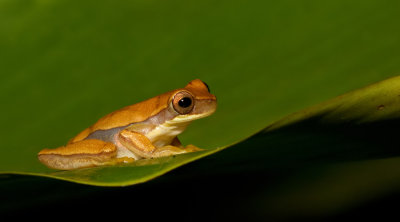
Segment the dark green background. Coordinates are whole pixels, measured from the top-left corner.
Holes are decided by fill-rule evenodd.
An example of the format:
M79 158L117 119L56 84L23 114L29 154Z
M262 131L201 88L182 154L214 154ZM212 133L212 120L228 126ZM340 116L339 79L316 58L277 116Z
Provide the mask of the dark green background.
M218 111L211 117L195 122L181 137L185 144L192 143L205 148L213 149L241 141L288 114L346 92L400 73L400 30L398 26L400 18L398 1L341 1L289 1L175 1L147 0L125 1L96 1L0 0L0 80L1 122L0 172L41 173L52 172L36 161L36 153L42 148L59 146L104 115L121 107L132 104L175 88L181 87L194 78L200 78L206 82L218 98ZM299 154L288 152L288 156L294 157Z

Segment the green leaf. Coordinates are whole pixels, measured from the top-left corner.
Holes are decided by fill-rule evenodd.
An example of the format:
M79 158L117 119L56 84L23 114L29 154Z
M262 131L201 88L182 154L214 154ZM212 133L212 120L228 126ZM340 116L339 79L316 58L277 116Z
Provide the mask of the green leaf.
M286 117L255 135L239 143L192 163L187 167L166 175L158 181L123 191L115 189L112 195L122 196L126 199L135 198L136 207L142 210L141 204L146 201L167 200L173 207L162 208L167 212L183 201L189 202L208 207L203 216L207 217L215 211L223 218L240 216L244 218L283 219L324 217L341 212L353 207L399 190L400 180L400 153L397 140L397 129L400 123L398 116L400 105L400 75L341 96ZM142 177L140 167L148 170L154 168L156 173L161 169L191 158L197 158L193 153L191 157L182 155L175 158L152 160L157 162L142 166L126 166L122 169L113 167L56 173L52 176L72 177L85 181L109 182L115 180L127 180ZM58 199L61 191L85 200L89 192L97 198L93 202L103 202L111 195L104 189L92 189L47 181L42 178L41 198L34 197L34 204L24 201L24 205L30 206L48 199ZM16 183L12 187L25 184L26 180L16 177L7 181L2 189L18 191L8 199L17 200L29 197L32 187L21 194L19 190L6 185ZM11 210L14 206L8 203L1 206ZM37 181L28 180L29 184L39 184ZM124 174L117 175L123 169ZM52 189L56 184L57 189Z
M281 128L295 127L298 131L290 130L294 135L285 135L278 138L283 141L287 141L287 137L298 137L302 139L310 139L315 133L304 133L304 128L310 128L309 124L321 131L328 129L330 133L343 127L342 132L335 132L327 138L323 135L317 136L311 143L302 141L301 145L309 145L317 150L308 150L306 154L297 153L296 149L286 151L292 155L285 158L276 158L281 163L287 163L304 155L309 159L311 154L319 161L328 161L323 155L343 155L347 158L352 157L341 150L332 149L326 144L321 145L321 141L332 139L347 133L348 128L359 130L352 132L356 135L361 129L365 134L377 131L363 125L370 123L381 122L399 118L400 114L400 77L395 77L349 93L302 111L292 114L273 124L260 133L230 148L238 150L234 147L243 147L232 156L253 165L256 157L260 163L272 163L268 161L259 160L260 156L271 156L272 149L267 146L270 137L269 132L273 133ZM94 185L115 186L131 185L149 180L182 165L221 150L222 148L172 157L137 161L132 164L110 167L100 167L70 171L61 171L44 174L45 176ZM336 146L344 146L361 156L365 153L375 152L377 148L373 144L368 147L362 147L362 150L358 150L360 145L341 141ZM228 164L227 156L223 155L221 162ZM377 149L384 154L386 149ZM272 146L276 145L280 143L278 139ZM257 148L254 151L248 148L249 143L251 148ZM339 157L334 161L340 161Z
M0 151L0 172L51 177L83 183L108 186L127 185L146 181L181 165L217 151L222 148L246 139L275 121L291 113L353 89L396 75L400 69L399 44L400 31L395 28L399 21L398 4L395 0L383 5L380 1L330 1L323 3L309 3L305 1L282 1L278 2L258 1L201 1L197 2L179 1L150 1L141 0L125 2L93 1L39 1L5 0L0 2L0 66L2 70L0 85L0 96L2 103L2 143ZM195 122L182 136L183 144L192 143L210 150L205 152L152 161L142 161L128 166L99 168L68 172L56 172L41 165L36 158L37 152L46 147L58 147L102 116L112 111L184 85L193 78L200 78L208 83L218 98L219 106L217 113L209 118ZM282 121L294 121L297 117L293 116Z
M242 142L193 164L190 170L195 175L206 174L210 177L220 179L218 186L222 187L231 186L232 180L244 192L234 195L235 200L241 203L240 207L229 203L226 207L231 210L261 217L287 219L335 215L359 205L399 191L400 181L400 154L398 138L398 128L400 124L400 76L371 85L290 115L271 125L259 133Z

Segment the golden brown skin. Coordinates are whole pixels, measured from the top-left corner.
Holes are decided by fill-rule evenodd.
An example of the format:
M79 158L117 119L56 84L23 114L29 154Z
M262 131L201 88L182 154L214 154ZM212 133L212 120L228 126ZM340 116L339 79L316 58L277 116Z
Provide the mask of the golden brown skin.
M181 133L192 120L205 117L213 113L216 108L216 97L210 93L207 85L199 79L195 79L188 84L183 88L170 91L139 103L122 108L107 115L98 120L95 124L86 129L70 140L66 146L61 147L54 149L45 149L39 152L38 157L41 162L49 167L57 169L75 169L103 165L111 165L122 162L130 162L135 159L146 158L153 158L201 150L191 145L184 149L175 135ZM188 97L191 102L186 104ZM182 102L181 99L187 99Z
M97 130L102 130L114 128L128 125L128 124L141 122L159 113L161 110L166 109L169 104L168 102L175 93L182 89L175 89L177 90L170 91L160 95L141 102L139 103L128 106L113 112L105 116L100 119L93 125L83 131L69 141L71 143L82 140L88 136L91 133ZM208 99L216 101L216 97L208 92L204 87L204 83L200 80L197 79L192 81L187 85L183 88L193 93L198 100L203 99L205 100Z

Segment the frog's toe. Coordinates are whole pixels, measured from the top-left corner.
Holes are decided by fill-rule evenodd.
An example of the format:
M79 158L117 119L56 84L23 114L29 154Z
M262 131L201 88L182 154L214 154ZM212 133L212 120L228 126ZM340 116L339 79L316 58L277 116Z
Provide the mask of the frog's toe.
M204 149L198 147L191 144L190 144L186 146L185 149L187 152L193 152L200 151L204 151Z

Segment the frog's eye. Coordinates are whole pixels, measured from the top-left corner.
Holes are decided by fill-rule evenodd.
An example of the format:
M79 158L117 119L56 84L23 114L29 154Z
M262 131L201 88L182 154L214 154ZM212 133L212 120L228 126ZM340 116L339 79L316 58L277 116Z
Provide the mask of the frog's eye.
M181 91L176 94L175 95L172 102L173 107L177 113L178 112L180 114L186 114L192 111L194 104L193 97L190 93L185 91Z

